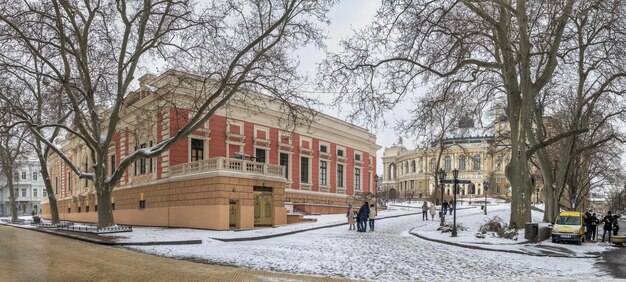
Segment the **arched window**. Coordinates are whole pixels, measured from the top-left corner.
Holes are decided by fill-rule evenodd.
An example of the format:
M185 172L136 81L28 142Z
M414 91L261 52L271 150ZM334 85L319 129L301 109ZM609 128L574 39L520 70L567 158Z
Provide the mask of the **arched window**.
M445 171L451 171L452 169L452 160L450 156L448 154L444 159L444 167Z
M459 171L465 171L466 169L466 157L463 155L462 154L459 158Z
M496 160L496 169L497 171L501 171L502 169L502 157L500 156L498 156Z
M419 158L419 172L422 173L424 172L424 164L422 158Z
M411 163L411 172L414 173L416 172L416 165L415 160L412 160Z
M405 167L404 174L408 174L409 172L409 165L408 161L405 161L404 166Z
M436 166L436 162L434 158L431 158L430 165L430 171L432 172L436 171L435 164Z
M479 154L475 154L473 158L473 167L474 171L480 171L481 169L481 158Z

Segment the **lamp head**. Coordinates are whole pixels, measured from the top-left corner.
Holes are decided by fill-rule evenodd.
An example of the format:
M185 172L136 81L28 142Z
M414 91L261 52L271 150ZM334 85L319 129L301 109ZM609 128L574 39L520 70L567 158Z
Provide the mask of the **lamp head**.
M455 179L459 178L458 177L458 173L459 173L458 169L455 168L452 172L454 180Z

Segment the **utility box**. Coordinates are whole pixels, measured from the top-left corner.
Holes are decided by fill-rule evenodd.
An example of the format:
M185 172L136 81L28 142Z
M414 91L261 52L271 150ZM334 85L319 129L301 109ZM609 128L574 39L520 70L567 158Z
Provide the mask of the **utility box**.
M532 243L537 243L538 241L538 231L539 233L538 223L527 222L525 225L525 239L527 239Z

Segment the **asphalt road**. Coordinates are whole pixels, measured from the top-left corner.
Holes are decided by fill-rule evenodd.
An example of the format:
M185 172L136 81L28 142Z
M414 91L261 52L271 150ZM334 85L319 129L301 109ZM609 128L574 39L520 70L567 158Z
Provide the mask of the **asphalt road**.
M166 258L135 252L119 248L96 245L62 237L38 232L0 225L0 281L159 281L335 281L335 279L315 276L302 276L215 265L210 265Z

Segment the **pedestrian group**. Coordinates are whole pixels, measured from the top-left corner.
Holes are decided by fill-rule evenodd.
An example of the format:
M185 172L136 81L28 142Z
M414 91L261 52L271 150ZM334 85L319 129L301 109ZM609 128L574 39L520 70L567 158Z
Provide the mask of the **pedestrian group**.
M358 212L353 210L353 207L351 203L349 204L347 214L346 212L347 219L348 217L349 230L353 230L355 229L359 232L367 232L368 221L369 223L369 231L374 231L375 221L377 213L376 209L374 204L370 204L366 201L364 201L364 204L359 208ZM355 220L356 222L356 229L355 226Z

